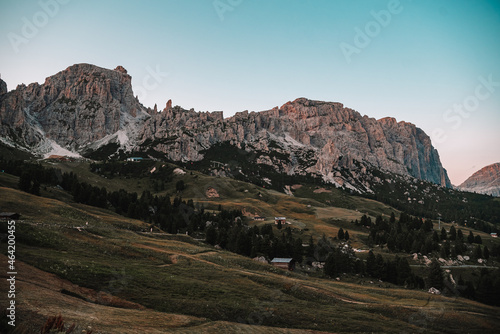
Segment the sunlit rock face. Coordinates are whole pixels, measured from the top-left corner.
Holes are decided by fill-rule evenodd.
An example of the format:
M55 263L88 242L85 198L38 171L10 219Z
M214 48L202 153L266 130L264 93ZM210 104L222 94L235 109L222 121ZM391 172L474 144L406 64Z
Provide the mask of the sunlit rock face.
M373 119L345 107L340 103L315 101L300 98L269 110L258 112L241 112L224 120L222 112L196 112L173 105L171 100L166 98L166 107L162 110L146 108L134 97L130 77L122 66L110 70L87 64L76 64L48 78L43 84L21 85L9 93L0 82L0 134L4 142L11 142L43 155L56 146L78 153L84 153L114 142L127 151L155 151L174 161L195 161L203 159L203 151L217 143L228 142L253 154L254 162L267 164L289 174L300 174L311 173L320 175L327 181L335 183L339 168L352 168L354 163L360 162L364 165L426 180L445 186L452 186L430 139L422 130L410 123L398 122L393 118Z
M500 197L500 163L494 163L496 164L489 165L476 172L460 185L459 188L462 190L479 193Z

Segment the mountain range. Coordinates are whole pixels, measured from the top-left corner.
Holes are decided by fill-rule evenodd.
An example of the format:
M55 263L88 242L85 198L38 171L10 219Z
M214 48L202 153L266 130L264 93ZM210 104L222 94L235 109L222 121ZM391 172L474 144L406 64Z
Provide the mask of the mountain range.
M451 187L450 180L428 135L415 125L389 117L380 119L371 118L336 102L324 102L300 98L269 110L254 112L243 111L225 119L222 112L197 112L176 106L169 99L163 110L145 107L134 95L131 82L132 78L121 65L111 70L88 64L76 64L46 79L43 84L18 85L16 89L8 91L5 82L0 80L0 139L4 144L26 150L45 157L55 154L74 156L87 156L99 150L107 152L111 155L121 152L164 158L172 161L193 162L203 160L205 152L216 144L226 143L251 154L252 163L269 166L279 172L291 175L312 175L343 188L354 188L359 192L369 191L369 187L354 187L341 170L357 163L362 173L373 168L429 181L442 186Z

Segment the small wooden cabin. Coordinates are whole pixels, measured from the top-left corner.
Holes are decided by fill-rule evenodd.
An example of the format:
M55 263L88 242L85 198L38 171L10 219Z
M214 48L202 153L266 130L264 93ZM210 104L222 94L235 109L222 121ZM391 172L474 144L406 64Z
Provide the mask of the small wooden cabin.
M292 271L295 269L295 260L291 258L273 258L275 259L271 260L271 264L276 267L289 270Z

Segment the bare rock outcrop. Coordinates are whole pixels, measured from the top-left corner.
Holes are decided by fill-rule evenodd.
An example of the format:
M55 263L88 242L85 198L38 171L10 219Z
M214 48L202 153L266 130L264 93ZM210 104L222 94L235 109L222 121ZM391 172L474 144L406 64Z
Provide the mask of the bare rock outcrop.
M116 67L115 70L116 71L118 71L124 74L127 74L127 70L122 66L120 65Z
M500 163L494 163L496 164L489 165L476 172L460 185L459 187L461 190L486 194L499 197L500 195Z
M172 101L173 100L169 99L166 104L166 108L165 106L164 111L170 111L172 108Z
M0 80L0 95L2 95L6 93L7 93L7 86L6 82L1 79Z
M215 188L211 187L208 187L206 190L205 194L207 198L219 198L220 196Z

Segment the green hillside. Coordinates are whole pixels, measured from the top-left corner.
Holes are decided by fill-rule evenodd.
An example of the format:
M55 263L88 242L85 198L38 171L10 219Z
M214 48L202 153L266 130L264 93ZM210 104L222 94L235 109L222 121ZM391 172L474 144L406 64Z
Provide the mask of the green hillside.
M435 296L422 292L372 284L367 286L288 272L226 251L222 251L186 236L142 232L148 228L144 223L118 216L108 211L82 205L66 203L31 195L15 190L2 187L0 191L0 206L24 212L24 219L17 222L17 259L73 283L72 287L62 288L57 295L45 295L40 291L39 301L50 306L58 297L71 304L71 308L64 310L56 309L69 321L74 321L82 328L89 326L103 332L116 332L120 328L113 318L142 304L144 317L134 325L145 325L149 315L156 317L179 315L187 315L196 317L188 324L180 324L178 330L196 329L201 324L225 332L216 322L227 321L235 324L227 328L242 329L258 332L275 331L266 327L309 329L333 332L399 332L402 327L412 331L441 332L458 332L465 328L487 330L494 330L499 319L497 308L458 298ZM119 307L109 319L89 313L89 303L111 308ZM36 319L51 312L50 307L40 311L26 304L19 309ZM80 288L89 288L106 296L110 295L120 299L85 297L91 293ZM27 325L36 327L36 323L29 321ZM243 324L254 325L248 329ZM21 293L20 306L24 298Z
M104 164L81 161L43 161L41 165L20 162L3 164L5 172L0 174L0 209L20 213L22 218L16 223L16 260L34 274L19 284L30 294L20 294L20 314L24 315L24 326L33 329L41 327L48 316L60 314L69 322L76 322L81 329L91 326L101 333L122 332L123 319L128 319L132 333L178 332L232 332L239 331L280 333L290 329L332 332L400 332L402 327L414 332L493 332L499 319L497 308L470 299L488 302L484 292L497 293L498 280L493 279L498 263L499 242L486 233L447 221L440 222L446 234L433 241L433 230L440 233L437 221L430 221L431 230L426 232L421 218L408 216L386 204L321 184L292 182L290 186L291 195L232 178L211 176L164 162L147 160L138 163L113 161ZM444 296L427 293L431 268L412 256L412 247L420 248L429 239L428 258L446 256L462 247L462 254L471 258L460 265L444 266ZM292 273L251 259L256 256L297 258L296 270ZM406 278L392 277L391 270L401 265L408 270ZM487 248L492 252L487 262L478 264L476 254L479 247L482 257ZM47 283L47 289L39 291L29 287L42 277ZM465 236L465 241L451 241L451 226ZM280 228L274 224L274 216L285 216L287 223ZM451 276L464 281L455 287L445 288ZM348 240L340 239L341 231L349 234ZM471 233L477 238L468 243L467 236ZM350 253L343 254L342 247L348 247ZM254 216L263 216L265 220L253 220ZM377 267L371 268L372 254Z

